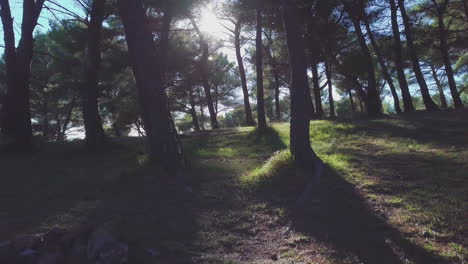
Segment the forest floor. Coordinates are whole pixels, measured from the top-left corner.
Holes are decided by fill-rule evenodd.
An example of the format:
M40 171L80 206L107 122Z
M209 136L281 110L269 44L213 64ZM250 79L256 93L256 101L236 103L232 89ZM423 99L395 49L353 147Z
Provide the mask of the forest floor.
M18 234L44 232L56 226L69 227L85 221L108 227L130 246L130 263L441 263L467 263L468 256L468 112L442 112L438 113L420 113L377 120L341 121L311 121L312 145L326 165L319 190L300 215L289 210L308 179L295 174L288 151L289 124L274 124L263 137L251 128L229 129L192 134L184 137L185 148L191 161L190 182L194 190L193 195L178 191L174 179L153 176L163 172L147 167L141 139L121 139L118 144L103 152L91 154L81 150L80 143L47 144L41 152L27 154L0 154L2 182L0 186L0 242Z

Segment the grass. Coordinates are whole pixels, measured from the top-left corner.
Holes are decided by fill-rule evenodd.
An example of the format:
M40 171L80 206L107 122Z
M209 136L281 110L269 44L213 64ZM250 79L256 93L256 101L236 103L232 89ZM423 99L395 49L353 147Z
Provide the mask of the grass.
M345 121L313 121L310 126L312 146L327 166L321 191L330 196L322 201L308 226L324 229L317 231L295 233L285 240L284 230L291 217L287 203L297 198L308 179L296 174L289 150L289 124L275 124L262 135L257 130L250 128L218 130L184 137L184 148L191 162L190 182L194 185L197 195L188 202L176 196L173 187L154 179L165 174L148 166L143 144L139 139L125 139L110 151L92 154L81 151L79 142L63 144L47 144L41 152L24 155L3 153L0 157L0 166L3 178L0 187L0 241L21 233L43 232L57 225L67 227L86 220L111 225L132 249L137 249L131 263L151 263L155 260L142 259L141 249L150 248L174 253L184 263L192 263L194 250L202 255L195 263L237 263L241 260L250 263L263 263L265 256L261 252L277 253L280 258L293 258L297 262L327 263L363 261L359 255L370 245L356 241L346 242L347 237L365 236L366 231L390 239L388 243L408 246L384 231L368 231L362 227L374 221L384 224L403 240L454 263L463 263L467 258L467 228L466 223L468 208L467 186L468 156L468 124L466 114L446 113L441 112L375 120ZM341 219L336 219L334 209L347 211ZM291 241L297 246L292 250L287 246ZM344 199L330 202L335 196ZM367 218L353 216L363 213ZM357 233L347 233L355 227Z

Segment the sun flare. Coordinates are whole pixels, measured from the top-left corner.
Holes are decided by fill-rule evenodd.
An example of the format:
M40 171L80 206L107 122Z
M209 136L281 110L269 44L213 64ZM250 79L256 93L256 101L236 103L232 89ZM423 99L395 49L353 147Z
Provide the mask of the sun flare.
M222 27L221 22L213 11L213 10L209 8L205 8L201 13L200 28L202 31L212 36L217 38L221 38L225 37L223 31L224 33L224 28Z

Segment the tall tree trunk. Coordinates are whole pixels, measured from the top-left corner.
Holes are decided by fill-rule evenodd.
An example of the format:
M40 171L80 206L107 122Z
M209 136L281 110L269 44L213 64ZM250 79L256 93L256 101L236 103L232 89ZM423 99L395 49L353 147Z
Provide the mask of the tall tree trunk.
M185 166L182 148L168 107L167 96L162 86L161 71L159 60L151 31L142 4L141 0L118 0L118 10L124 26L127 44L137 86L139 99L143 121L150 147L151 153L151 160L159 163L166 169L171 172L175 173L179 176L183 167Z
M15 144L18 149L31 149L32 130L30 108L30 95L29 86L31 69L30 68L33 52L34 41L33 34L35 28L45 0L39 0L35 1L27 0L23 0L23 15L21 29L21 38L15 51L15 42L13 20L8 0L0 0L1 16L4 31L5 51L5 57L7 80L7 88L6 101L2 111L2 133L8 137L13 139Z
M267 126L266 119L265 111L264 94L263 71L263 53L262 55L263 48L262 39L263 33L262 18L263 0L257 0L256 17L256 60L257 82L257 104L258 126L260 130L265 130Z
M362 52L365 57L368 75L368 83L366 100L367 102L367 109L369 116L375 117L381 115L381 103L378 91L377 90L377 84L376 79L375 70L372 58L363 33L361 28L360 19L360 15L356 15L355 9L359 7L351 6L347 1L343 1L346 11L350 15L360 47Z
M89 23L88 30L87 56L85 64L85 84L82 92L83 114L85 129L85 146L89 149L94 149L98 148L104 144L105 138L104 132L98 106L98 102L99 86L98 88L99 71L101 63L101 52L100 47L102 26L104 17L105 0L93 0L91 12L90 25Z
M391 9L391 15L392 29L394 38L393 39L394 59L400 88L402 95L403 100L404 112L409 113L414 112L414 107L412 99L404 70L404 65L403 60L401 38L399 28L398 19L398 15L397 13L398 9L395 0L389 0Z
M447 38L447 32L444 21L444 14L447 8L448 2L447 0L440 4L436 4L438 3L433 0L434 4L436 5L438 21L438 25L440 38L440 51L441 51L446 73L447 78L451 94L454 104L455 108L461 109L465 107L464 106L459 93L457 89L453 71L449 53L449 48Z
M432 75L436 84L438 90L441 103L443 109L447 109L448 107L447 101L444 93L442 83L441 83L434 65L432 63L431 66L430 64L431 68Z
M190 113L192 117L192 120L195 132L196 131L200 131L200 127L196 110L196 105L194 95L193 86L190 82L189 87L189 94L188 92L190 107Z
M322 119L324 115L324 111L322 105L321 92L321 88L319 82L318 66L316 61L313 58L312 65L311 64L312 75L313 89L315 104L315 114L316 118L321 119Z
M418 55L414 44L411 26L411 22L407 14L406 9L404 4L404 0L398 0L399 5L404 24L407 43L413 67L414 72L420 88L422 96L426 109L426 110L431 111L438 110L437 106L432 99L430 95L428 87L420 66Z
M202 49L202 57L200 62L200 66L201 76L203 86L210 116L211 125L212 129L218 129L220 128L217 120L217 116L214 105L211 93L211 86L209 82L208 64L209 54L209 46L205 39L194 18L190 17L191 22L200 38L200 45Z
M382 55L382 54L378 45L376 41L373 33L370 26L369 18L365 14L364 16L364 20L366 28L368 35L377 58L382 71L382 73L391 91L391 93L393 97L394 103L394 107L398 115L402 112L398 95L394 84Z
M330 116L330 118L334 118L336 117L334 100L333 95L332 75L332 67L328 60L325 62L325 66L327 81L329 98Z
M273 38L272 40L271 34L265 34L268 40L266 51L270 64L273 77L274 94L274 103L275 107L274 120L276 121L280 121L281 119L280 104L280 79L278 69L278 63L276 59L272 54Z
M355 113L356 112L355 108L355 104L353 98L352 92L351 89L349 89L347 90L350 102L351 108L352 113Z
M290 145L291 153L296 163L299 172L311 173L312 169L312 178L306 186L304 191L296 202L296 209L300 209L304 208L306 200L317 190L322 172L324 167L323 163L313 150L310 143L309 124L310 120L305 110L307 106L306 93L310 94L308 81L306 56L303 35L301 31L301 25L299 21L299 11L293 0L283 0L283 18L291 68L291 112Z
M304 43L301 30L301 26L298 20L298 13L297 8L291 0L283 0L283 8L284 10L283 17L291 68L291 114L290 143L291 153L299 166L306 168L312 166L317 157L311 146L309 131L309 117L306 111L307 107L307 95L309 92L308 85L307 67Z
M247 81L246 74L241 51L241 38L242 22L240 19L236 22L234 31L235 39L234 45L235 43L236 56L240 75L243 94L245 114L246 116L246 124L249 126L255 126L256 124L253 118L250 102L248 89L247 85Z

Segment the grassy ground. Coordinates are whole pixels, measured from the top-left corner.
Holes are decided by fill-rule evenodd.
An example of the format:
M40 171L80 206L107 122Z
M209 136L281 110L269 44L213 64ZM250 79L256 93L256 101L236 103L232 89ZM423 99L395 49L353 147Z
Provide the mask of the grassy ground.
M262 137L250 128L223 130L187 136L183 141L191 161L190 180L195 190L193 197L178 191L173 181L160 171L147 165L141 140L127 139L105 152L92 154L81 152L77 143L47 145L43 151L27 155L0 154L2 182L0 186L0 241L21 233L43 232L56 225L68 227L83 221L108 226L131 246L131 263L465 263L467 258L468 236L468 113L451 113L418 114L397 118L348 122L328 121L311 122L311 137L314 148L327 166L318 191L302 214L293 214L289 209L308 179L295 174L288 151L288 124L276 124ZM152 258L146 249L157 250L162 255Z

